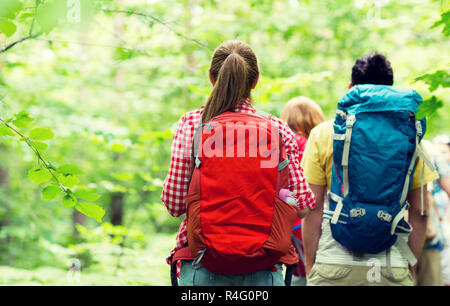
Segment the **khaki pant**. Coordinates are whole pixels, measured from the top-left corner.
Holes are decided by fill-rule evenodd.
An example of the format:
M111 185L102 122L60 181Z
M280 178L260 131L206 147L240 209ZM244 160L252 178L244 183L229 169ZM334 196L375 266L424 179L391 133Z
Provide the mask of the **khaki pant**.
M344 265L315 263L307 279L307 286L413 286L413 278L408 268L392 268L392 272L390 276L387 269L383 267Z
M440 251L437 249L423 249L416 268L416 285L421 286L442 286L443 282L440 258Z

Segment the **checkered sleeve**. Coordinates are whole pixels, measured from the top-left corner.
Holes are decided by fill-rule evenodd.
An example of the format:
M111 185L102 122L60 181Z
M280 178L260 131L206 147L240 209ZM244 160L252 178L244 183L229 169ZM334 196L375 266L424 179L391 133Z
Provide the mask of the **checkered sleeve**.
M190 149L192 145L193 126L188 123L186 115L184 115L178 122L174 134L171 150L171 161L168 173L164 181L161 199L170 214L175 217L179 217L186 212L185 201L189 186L191 159Z
M298 200L298 207L301 209L309 208L312 209L315 207L315 197L310 188L304 176L300 163L299 149L296 141L295 140L295 135L289 127L284 122L277 118L276 117L275 121L282 133L283 139L285 143L285 148L286 152L289 156L289 179L288 181L290 190Z

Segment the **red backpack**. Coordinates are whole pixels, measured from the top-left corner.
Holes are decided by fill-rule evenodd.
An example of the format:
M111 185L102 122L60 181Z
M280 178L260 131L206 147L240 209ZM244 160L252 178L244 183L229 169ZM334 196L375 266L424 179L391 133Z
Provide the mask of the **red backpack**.
M288 161L281 134L275 125L267 117L255 114L226 112L197 127L194 137L193 146L195 164L186 201L188 244L191 256L208 270L215 273L232 274L245 274L273 268L276 263L296 264L298 259L291 242L291 233L296 217L296 209L279 198L280 188L288 189Z

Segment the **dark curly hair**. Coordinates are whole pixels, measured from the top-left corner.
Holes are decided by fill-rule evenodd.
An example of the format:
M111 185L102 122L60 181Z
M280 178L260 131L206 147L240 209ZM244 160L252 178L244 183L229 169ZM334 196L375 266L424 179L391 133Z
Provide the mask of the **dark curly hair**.
M352 85L366 84L393 85L393 71L389 62L384 55L378 53L366 55L357 59L355 64L352 69Z

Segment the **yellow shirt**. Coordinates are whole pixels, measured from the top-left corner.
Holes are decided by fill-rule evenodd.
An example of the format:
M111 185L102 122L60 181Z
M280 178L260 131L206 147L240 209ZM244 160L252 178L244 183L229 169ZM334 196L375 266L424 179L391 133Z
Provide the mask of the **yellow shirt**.
M311 131L304 153L301 164L303 171L308 183L311 184L323 186L327 185L327 190L330 190L331 182L332 165L333 145L332 135L333 133L333 121L327 121L317 126ZM423 165L419 158L412 179L411 189L416 189L421 187L421 176ZM434 180L438 179L438 175L436 171L432 171L427 167L425 167L423 184L425 185Z

